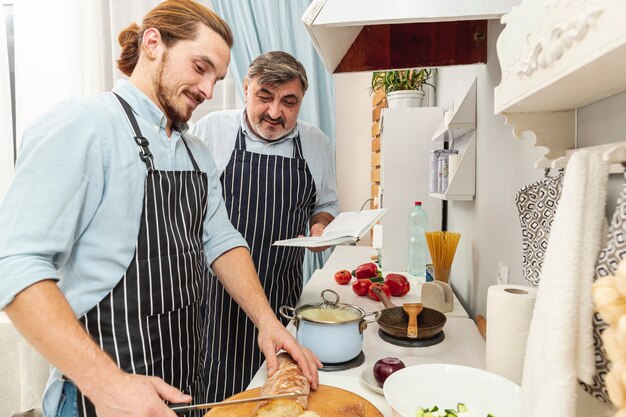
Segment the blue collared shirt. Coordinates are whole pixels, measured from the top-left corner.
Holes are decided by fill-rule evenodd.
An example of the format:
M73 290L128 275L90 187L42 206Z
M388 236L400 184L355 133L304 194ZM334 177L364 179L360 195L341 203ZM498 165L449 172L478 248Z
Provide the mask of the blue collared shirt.
M81 98L61 103L39 118L24 133L14 180L0 206L0 310L10 303L17 293L36 282L47 279L55 279L78 318L90 310L118 283L133 258L142 212L146 167L139 157L139 148L133 140L133 132L117 99L111 92L93 97ZM181 137L182 132L201 170L207 173L209 179L208 206L204 223L203 242L209 264L226 251L247 244L228 219L222 198L218 172L207 148L193 135L184 133L187 127L183 124L168 138L165 131L166 119L161 110L137 88L127 81L119 81L113 90L130 104L135 112L142 134L149 140L156 170L194 170ZM54 415L60 395L59 372L53 371L44 402L45 416Z
M248 127L244 110L230 110L214 112L205 116L192 127L191 131L196 135L208 146L215 161L218 171L221 175L229 161L236 142L238 129L241 128L246 140L246 151L268 155L278 155L286 157L293 157L294 138L300 133L303 156L306 161L315 183L316 189L316 202L313 214L321 212L327 212L336 217L340 211L336 189L335 160L335 153L330 140L322 131L314 126L298 119L295 129L280 140L272 141L267 141L257 136Z

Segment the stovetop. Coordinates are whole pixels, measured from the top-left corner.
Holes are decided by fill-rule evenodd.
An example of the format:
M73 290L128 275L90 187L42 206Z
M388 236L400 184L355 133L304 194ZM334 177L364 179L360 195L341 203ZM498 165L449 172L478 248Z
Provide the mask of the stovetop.
M361 365L365 362L365 356L362 350L356 357L350 360L344 362L327 364L323 363L324 367L319 370L322 371L327 372L340 371L355 368Z
M387 342L398 346L407 347L426 347L435 345L441 343L445 339L445 335L443 330L441 331L431 338L422 340L409 340L396 338L389 335L382 331L382 329L379 329L378 332L380 338Z

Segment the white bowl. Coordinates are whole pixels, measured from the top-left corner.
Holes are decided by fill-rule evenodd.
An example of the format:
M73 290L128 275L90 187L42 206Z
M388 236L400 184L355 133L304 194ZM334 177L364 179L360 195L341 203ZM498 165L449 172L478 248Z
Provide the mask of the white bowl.
M428 408L438 406L440 410L457 408L457 403L464 403L473 417L486 417L489 412L496 417L521 417L521 390L520 386L507 379L495 374L480 369L458 365L444 364L422 364L408 367L395 372L386 379L383 389L385 397L396 417L414 417L419 407Z

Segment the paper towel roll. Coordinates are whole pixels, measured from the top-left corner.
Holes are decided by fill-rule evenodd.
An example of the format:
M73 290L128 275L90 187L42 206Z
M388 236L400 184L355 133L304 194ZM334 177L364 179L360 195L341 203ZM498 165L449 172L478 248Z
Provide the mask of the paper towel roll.
M488 288L487 309L486 362L486 369L521 385L525 353L528 334L536 297L537 289L533 287L518 285L495 285Z

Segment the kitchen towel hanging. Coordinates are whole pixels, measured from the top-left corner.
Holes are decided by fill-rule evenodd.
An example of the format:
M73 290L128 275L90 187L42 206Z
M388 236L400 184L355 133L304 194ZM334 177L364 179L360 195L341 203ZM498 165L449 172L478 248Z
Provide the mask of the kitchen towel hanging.
M589 383L595 372L592 323L593 307L591 290L597 258L601 248L602 230L606 221L604 217L608 178L608 165L599 154L591 151L580 151L573 154L568 163L558 210L555 215L541 273L535 306L529 332L524 366L522 388L522 415L529 417L543 417L549 415L576 417L577 378Z
M528 286L516 285L493 285L488 288L486 317L488 321L488 330L486 336L486 348L485 369L500 375L516 383L521 385L524 359L529 328L535 303L537 288Z
M596 268L595 280L602 277L616 274L619 263L626 258L626 184L625 182L618 197L615 211L608 231L607 240L600 254ZM601 336L607 325L596 312L593 318L593 331L595 355L595 363L596 371L591 384L580 382L583 389L592 396L606 403L610 403L610 401L605 383L606 376L609 370L609 363Z
M522 232L523 256L523 276L533 286L539 285L539 278L544 259L553 220L561 192L563 180L563 172L559 171L556 176L549 176L550 169L546 169L545 178L521 188L516 195L516 204L518 209Z

